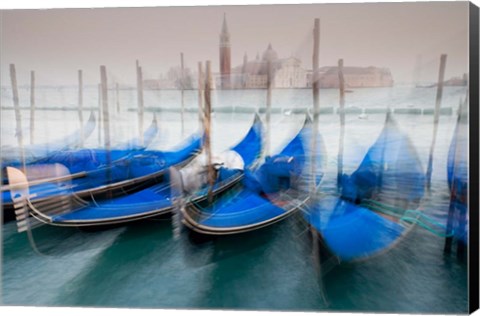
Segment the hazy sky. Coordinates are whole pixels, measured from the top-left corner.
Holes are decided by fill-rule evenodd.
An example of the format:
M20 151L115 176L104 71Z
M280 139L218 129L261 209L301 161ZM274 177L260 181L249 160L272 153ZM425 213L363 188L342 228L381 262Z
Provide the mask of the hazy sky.
M36 70L37 84L77 84L77 69L83 69L86 83L97 83L99 79L99 65L106 65L111 79L124 83L135 83L135 60L139 59L144 71L144 78L156 78L170 67L179 64L179 53L184 52L186 66L196 69L198 61L212 60L213 71L218 71L219 37L224 12L227 17L232 47L232 66L241 65L245 51L252 60L258 52L262 54L270 42L281 58L293 55L302 58L304 68L311 68L313 19L319 17L321 21L320 66L336 65L338 58L344 58L345 65L390 67L396 82L413 81L417 56L421 54L423 63L421 80L436 81L440 54L448 53L446 78L468 72L468 2L438 2L431 3L338 4L238 6L83 9L23 10L6 10L1 13L1 85L10 85L8 64L16 63L19 84L28 84L30 70Z

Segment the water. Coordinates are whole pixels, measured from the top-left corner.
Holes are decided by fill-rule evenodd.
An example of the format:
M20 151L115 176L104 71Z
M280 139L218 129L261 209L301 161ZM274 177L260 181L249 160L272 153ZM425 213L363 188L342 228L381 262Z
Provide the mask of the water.
M318 279L311 251L311 240L298 215L261 230L243 235L218 238L199 242L193 240L183 231L178 239L174 239L171 218L158 219L102 231L85 231L45 226L34 231L34 237L43 255L36 254L29 245L26 235L16 233L15 222L3 226L2 302L8 305L86 306L182 308L213 308L254 310L313 310L436 313L465 313L467 309L467 265L443 253L443 240L417 227L392 250L366 261L340 265L331 270L322 278ZM218 111L221 107L256 108L263 106L266 94L263 90L215 91L214 96L213 151L221 151L242 138L252 121L254 114ZM37 104L48 104L51 108L67 107L73 110L42 110L36 112L36 135L38 142L53 141L58 135L73 131L79 126L76 105L76 88L39 89ZM346 105L364 108L434 108L435 89L415 89L408 86L382 89L359 89L347 95ZM446 175L447 152L456 122L456 114L441 116L434 156L432 194L425 206L425 213L445 223L449 196ZM359 119L357 114L347 116L346 127L344 172L350 173L355 169L382 129L385 118L384 114L369 115L368 119ZM149 91L145 93L146 108L178 110L156 112L161 132L150 148L167 148L182 140L179 107L181 94L177 91ZM135 109L136 91L121 90L120 113L116 112L114 91L110 95L111 124L113 143L132 137L137 133L136 113L127 109ZM410 136L426 169L433 128L433 115L399 115L394 116L401 129ZM328 169L322 185L323 193L335 190L339 128L338 115L320 115L319 128L328 149ZM272 149L278 148L299 129L304 115L272 114ZM311 106L311 90L274 90L273 108L285 110ZM3 108L1 121L2 145L15 145L14 128L14 111ZM465 88L446 87L442 106L457 108L459 99L465 95ZM338 105L338 90L321 90L321 107ZM197 113L186 111L185 137L198 128ZM98 107L96 88L86 89L85 107ZM194 110L197 105L197 91L186 91L186 108ZM2 91L2 107L11 107L11 92L6 87ZM98 131L94 131L85 144L91 147L99 146ZM28 107L28 89L20 89L21 104ZM28 132L29 110L22 112L24 130ZM144 127L153 119L153 112L146 112Z

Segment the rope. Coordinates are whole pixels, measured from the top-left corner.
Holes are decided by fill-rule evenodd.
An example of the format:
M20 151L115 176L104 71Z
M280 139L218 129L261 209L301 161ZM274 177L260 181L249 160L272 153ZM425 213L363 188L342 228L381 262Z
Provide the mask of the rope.
M438 237L445 238L454 236L454 232L453 229L451 233L444 233L433 229L423 222L417 218L405 216L399 220L413 224L417 224L424 229ZM444 227L445 229L446 231L446 227Z
M399 221L411 224L417 224L424 229L438 237L445 238L454 236L454 229L450 232L446 232L447 230L446 226L434 219L417 210L403 209L399 208L376 201L370 200L364 200L361 205L368 207L374 211L398 218ZM439 228L437 230L430 226L435 226ZM443 231L447 233L441 232Z

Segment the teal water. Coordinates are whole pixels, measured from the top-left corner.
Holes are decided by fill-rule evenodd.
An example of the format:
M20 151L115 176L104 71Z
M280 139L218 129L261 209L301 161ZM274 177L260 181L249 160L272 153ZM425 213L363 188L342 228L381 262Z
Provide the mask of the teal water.
M164 218L101 231L85 231L45 226L32 231L41 254L35 253L30 246L26 235L16 233L15 222L2 226L3 249L2 266L2 303L6 305L128 307L242 309L240 310L345 311L436 313L466 313L468 272L467 264L443 253L443 240L417 227L390 251L366 261L323 268L325 275L319 275L306 225L298 214L262 230L242 235L194 241L186 230L174 239L171 219ZM425 212L440 221L445 222L449 198L446 180L446 157L456 120L455 115L441 116L435 152L432 194L425 204ZM347 96L347 104L362 107L433 107L434 90L401 88L356 90ZM382 128L385 116L379 113L362 120L356 115L347 116L345 148L345 172L353 171ZM214 118L213 133L214 150L220 151L241 138L254 116L246 113L217 113ZM425 169L431 140L433 117L428 115L394 115L400 127L411 137ZM320 131L327 145L328 167L322 186L322 193L334 191L338 145L338 116L324 114L320 119ZM75 111L39 111L38 130L42 140L51 140L59 130L72 131L78 124ZM162 132L151 147L164 149L182 139L178 113L160 113L158 117ZM304 116L276 114L272 116L272 148L278 147L298 129ZM216 92L215 104L259 106L264 98L264 91ZM137 128L135 113L123 110L113 114L112 126L114 139L121 140L134 134ZM309 106L311 95L307 90L292 91L280 90L274 108ZM2 144L15 142L12 138L13 111L2 110ZM178 99L178 92L170 91L150 95L147 99L154 104L172 106ZM447 88L443 105L455 107L465 91L460 88ZM197 128L196 113L186 113L186 135ZM338 102L336 91L325 91L320 102L334 106ZM45 93L45 99L58 102L57 90ZM98 139L95 131L86 144L97 147ZM193 108L196 100L192 91L187 106ZM153 117L153 113L146 113L145 124ZM28 127L28 112L24 111L24 122ZM65 91L66 99L75 100ZM129 101L126 91L123 104Z
M173 240L171 221L153 221L103 232L64 232L64 228L49 229L48 235L35 237L46 256L40 256L32 251L24 235L14 234L12 224L6 225L4 233L3 284L3 303L9 305L88 306L170 308L205 308L275 310L312 310L406 312L460 313L466 311L466 289L467 283L466 266L455 259L442 255L443 243L420 230L415 230L395 248L381 256L362 263L340 265L318 279L310 247L310 238L296 218L292 218L253 234L216 239L199 245L191 242L184 233L179 240Z

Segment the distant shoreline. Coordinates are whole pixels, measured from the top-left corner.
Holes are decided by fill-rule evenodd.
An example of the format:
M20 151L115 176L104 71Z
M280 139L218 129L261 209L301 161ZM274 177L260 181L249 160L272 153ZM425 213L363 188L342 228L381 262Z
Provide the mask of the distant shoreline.
M213 107L213 113L232 113L245 114L258 112L261 113L265 113L267 108L263 107L259 108L240 106L233 107ZM434 108L421 108L403 107L401 108L390 108L394 114L421 115L434 115ZM387 113L388 109L386 108L374 108L348 107L343 111L348 115L373 114L382 114ZM282 114L286 115L295 114L302 114L311 113L311 108L304 107L292 108L282 108L274 107L272 110L272 114ZM78 111L78 107L36 107L36 110L45 111ZM160 108L146 107L144 112L163 112L180 113L181 111L180 107L176 108ZM333 107L322 107L320 110L320 114L326 115L328 114L335 115L339 114L338 107ZM455 112L453 107L441 107L439 114L442 115L453 115ZM84 107L82 111L99 111L99 107ZM197 112L197 108L190 107L185 109L185 111L190 113ZM14 111L14 107L10 106L2 106L1 109L4 110ZM137 108L128 108L126 112L137 112ZM30 107L20 107L20 110L30 110Z

